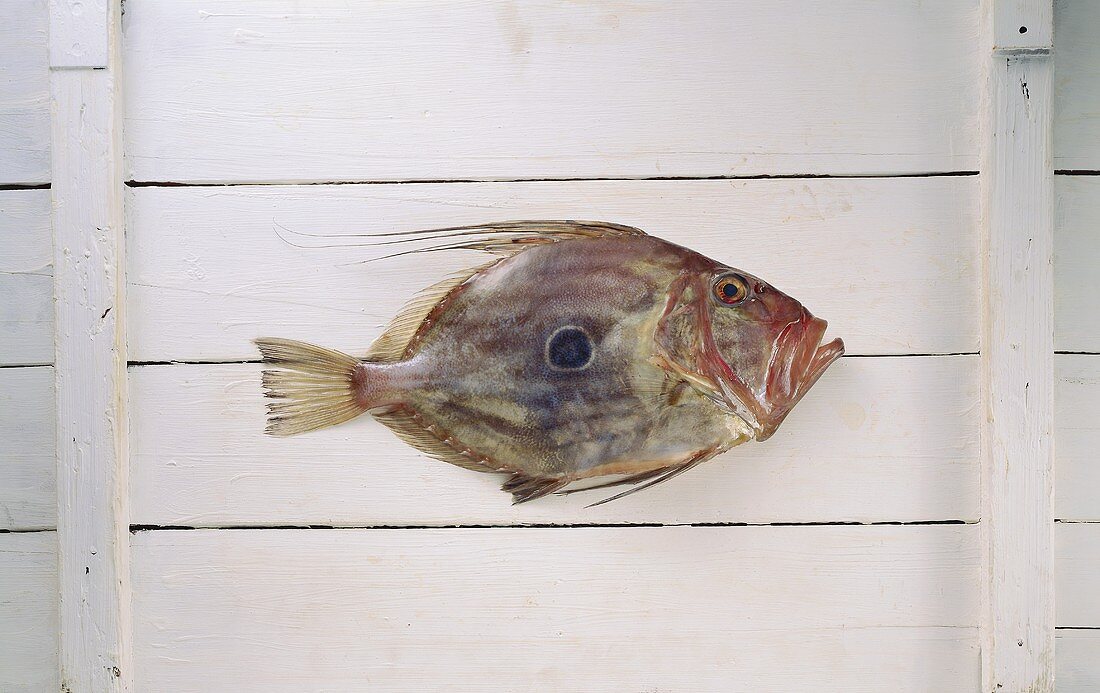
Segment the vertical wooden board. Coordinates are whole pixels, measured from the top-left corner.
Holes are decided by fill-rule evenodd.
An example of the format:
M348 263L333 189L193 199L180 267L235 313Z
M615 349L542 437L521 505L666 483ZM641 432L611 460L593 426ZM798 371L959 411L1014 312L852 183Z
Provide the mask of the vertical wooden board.
M1034 691L1044 693L1053 688L1054 618L1051 540L1053 513L1054 300L1053 277L1053 172L1050 161L1051 133L1052 67L1046 56L1015 56L993 53L989 58L986 147L983 158L984 303L982 353L984 427L982 431L982 525L985 536L986 559L983 580L985 611L983 686L988 690Z
M176 691L429 690L468 691L574 690L599 691L978 691L978 552L976 526L788 527L373 530L153 531L133 535L137 689L168 693Z
M1057 631L1056 644L1056 681L1058 693L1094 693L1100 689L1100 630L1061 629Z
M124 270L121 159L116 93L116 68L106 69L60 69L51 71L53 203L53 226L55 234L57 457L60 629L59 654L62 686L75 692L127 693L133 689L130 653L127 440L125 349L122 296L125 284ZM111 2L112 13L121 10L121 2Z
M1100 355L1061 354L1056 356L1055 426L1056 446L1055 517L1066 520L1100 520Z
M52 367L0 369L0 481L0 530L19 530L52 528L56 526L57 509L56 488L54 373Z
M1054 13L1056 48L1054 55L1056 78L1055 82L1054 165L1057 170L1100 170L1100 42L1096 39L1100 30L1100 4L1092 0L1055 0Z
M1100 523L1061 522L1055 525L1055 570L1057 621L1058 627L1100 627L1100 536Z
M1100 352L1100 312L1097 308L1100 294L1100 185L1100 176L1061 176L1056 176L1056 230L1054 239L1055 263L1055 346L1058 350Z
M48 75L47 50L47 0L4 0L0 25L0 185L49 183L50 179Z
M356 262L384 254L379 250L355 246L365 240L345 234L390 232L513 219L601 219L630 224L761 276L802 301L812 312L830 321L832 334L843 336L850 354L976 352L978 337L978 285L977 180L973 177L889 179L708 181L615 181L205 188L139 188L131 191L128 204L130 353L135 361L242 359L259 355L250 340L261 335L302 339L360 355L407 300L452 270L483 261L483 253L410 255L365 265ZM333 239L296 236L278 227L301 233L334 234Z
M797 173L878 173L974 170L977 164L978 4L975 0L894 0L890 2L773 0L765 3L583 3L523 2L351 3L329 0L301 4L290 0L220 2L215 8L199 0L164 2L130 0L125 16L126 142L130 178L145 181L228 182L313 182L335 180L421 180L673 176Z
M108 39L108 10L109 0L82 0L75 2L64 0L50 0L50 26L49 61L52 68L83 68L104 69L108 67L109 44Z
M59 628L57 594L58 590L56 532L34 532L28 533L0 534L0 689L6 693L51 693L60 690L57 641Z
M1052 0L997 0L994 6L993 26L993 35L994 49L1002 52L1009 51L1026 52L1051 48L1053 27L1052 10Z

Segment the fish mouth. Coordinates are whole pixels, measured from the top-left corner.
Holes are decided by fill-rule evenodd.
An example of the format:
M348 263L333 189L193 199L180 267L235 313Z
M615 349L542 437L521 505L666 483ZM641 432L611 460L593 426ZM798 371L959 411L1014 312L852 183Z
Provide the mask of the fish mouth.
M828 325L826 321L815 317L803 308L801 316L784 327L774 344L768 368L762 401L765 411L757 417L756 440L763 441L772 436L790 411L823 374L844 352L843 340L837 338L825 344L820 344Z

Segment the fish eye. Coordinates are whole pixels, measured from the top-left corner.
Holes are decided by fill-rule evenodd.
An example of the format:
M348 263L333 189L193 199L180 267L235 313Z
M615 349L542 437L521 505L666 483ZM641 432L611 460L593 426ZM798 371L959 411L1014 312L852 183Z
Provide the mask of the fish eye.
M728 274L720 277L715 281L713 288L714 295L717 300L726 305L736 305L744 301L748 294L749 289L746 280L742 277L736 274Z

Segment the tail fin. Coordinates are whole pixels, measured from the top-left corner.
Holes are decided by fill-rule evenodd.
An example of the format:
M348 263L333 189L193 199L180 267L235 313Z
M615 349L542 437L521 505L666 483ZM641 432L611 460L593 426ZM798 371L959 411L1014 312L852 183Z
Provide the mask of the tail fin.
M262 372L265 393L272 401L268 402L268 422L265 431L274 436L289 436L342 423L361 414L367 408L356 398L355 372L361 361L349 355L298 341L275 338L255 339L266 363L279 368Z

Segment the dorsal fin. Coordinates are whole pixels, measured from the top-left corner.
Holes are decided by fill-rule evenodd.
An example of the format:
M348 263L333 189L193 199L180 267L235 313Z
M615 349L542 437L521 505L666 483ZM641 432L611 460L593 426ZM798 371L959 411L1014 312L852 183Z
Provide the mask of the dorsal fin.
M371 345L366 356L366 361L389 363L400 361L406 357L410 343L429 314L438 305L457 288L483 270L500 261L498 260L467 269L426 288L404 306L386 328L384 332Z
M509 257L536 245L576 239L621 236L646 236L644 232L637 228L608 222L587 221L548 220L544 221L510 221L481 225L443 228L411 232L397 232L393 234L375 234L374 236L400 235L400 240L382 241L375 245L432 241L444 241L440 244L400 252L395 255L444 250L478 250ZM456 289L476 275L500 260L465 270L425 289L405 306L369 348L366 359L375 362L395 362L408 358L414 337L418 334L425 318Z

